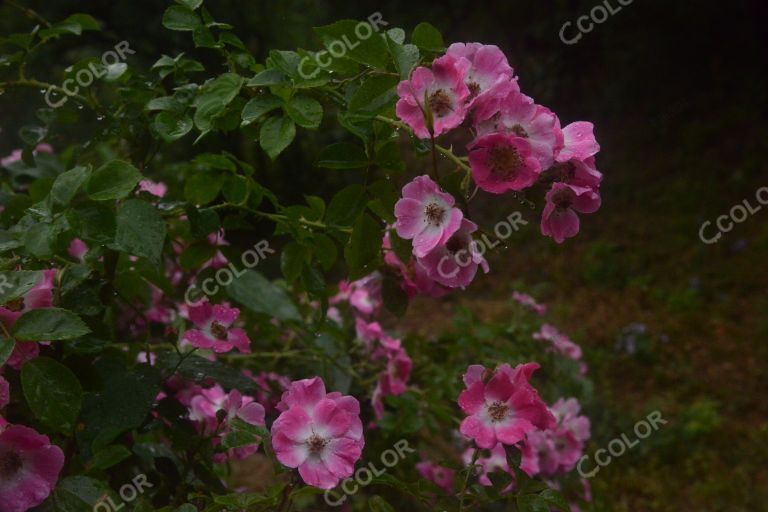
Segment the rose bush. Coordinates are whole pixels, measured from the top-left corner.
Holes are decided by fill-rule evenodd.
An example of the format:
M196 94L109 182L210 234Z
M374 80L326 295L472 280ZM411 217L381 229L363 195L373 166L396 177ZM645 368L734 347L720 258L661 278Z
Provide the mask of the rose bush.
M164 28L190 34L197 50L220 56L220 69L207 69L190 55L160 56L150 70L89 60L73 64L69 77L86 68L101 80L79 94L27 75L26 63L42 47L102 26L86 13L51 23L36 15L37 27L3 39L3 90L32 87L69 101L54 108L31 104L39 121L20 130L21 148L2 160L0 312L0 512L97 510L120 502L117 489L144 474L149 485L125 504L128 510L311 510L343 503L347 510L489 510L568 510L590 499L572 472L589 436L589 419L579 414L579 399L590 400L582 349L552 326L538 322L546 309L528 295L515 291L512 322L480 325L466 313L435 329L430 339L398 334L397 321L416 294L439 298L470 286L478 271L493 272L474 238L488 230L471 219L470 205L480 189L494 200L538 204L541 233L560 243L579 232L579 214L594 213L600 205L597 145L590 122L562 125L556 114L521 92L515 72L499 47L474 43L445 44L438 30L425 22L411 32L347 19L315 30L334 58L326 63L317 52L275 50L260 64L228 24L216 22L199 0L181 0L164 11ZM304 132L324 128L335 140L318 152L317 168L361 170L355 181L325 198L294 184L304 196L302 204L288 204L265 184L268 170L246 157L223 149L220 142L236 134L255 141L275 161ZM402 439L417 453L349 493L345 481ZM268 224L267 240L282 276L235 266ZM245 459L269 470L270 476L242 490L231 481ZM98 120L87 139L79 139L66 129L88 111ZM333 49L363 32L370 34L338 57ZM192 284L205 282L204 295L188 293Z

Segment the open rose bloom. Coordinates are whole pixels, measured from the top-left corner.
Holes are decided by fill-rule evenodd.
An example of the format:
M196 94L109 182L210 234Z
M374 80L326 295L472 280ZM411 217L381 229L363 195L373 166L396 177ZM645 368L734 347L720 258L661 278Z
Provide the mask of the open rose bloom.
M65 460L62 450L57 446L51 444L48 437L40 434L28 427L20 425L8 425L0 417L0 512L24 512L42 503L54 489Z
M355 462L360 458L364 444L362 423L359 416L360 408L358 401L350 396L343 396L339 393L327 393L322 379L317 377L293 382L277 407L282 412L272 426L272 444L278 460L287 467L297 468L304 482L312 486L325 489L333 489L341 480L353 475Z
M534 157L530 143L525 138L501 133L493 133L475 140L469 147L470 153L469 158L475 182L481 189L496 194L501 194L511 190L520 191L533 185L539 177L541 167L538 159Z
M402 191L402 198L395 204L395 215L397 219L395 227L399 236L404 239L413 239L413 252L416 257L423 257L436 247L444 245L455 232L459 230L463 216L462 211L454 206L455 202L453 197L440 189L432 179L425 175L416 178L405 186Z
M396 106L397 115L411 126L418 137L425 139L430 137L430 129L437 136L458 126L463 121L466 110L466 101L470 93L465 81L467 66L451 55L446 55L435 60L431 69L420 67L414 70L410 79L399 83L397 91L400 98ZM428 126L428 112L432 118L432 126Z
M458 401L462 410L467 416L461 423L460 431L463 435L474 440L478 447L489 449L495 447L498 442L508 445L513 445L524 439L526 434L535 430L552 428L555 424L555 419L529 381L532 374L540 365L534 363L520 364L513 369L507 364L502 365L494 372L487 371L483 366L471 365L464 377L466 388L460 395Z
M542 233L553 238L556 242L561 243L567 238L573 237L580 231L580 221L577 213L593 213L599 209L601 202L599 194L589 188L575 186L562 183L555 183L546 196L546 204L541 221L541 229Z
M205 301L201 305L189 307L189 316L196 328L187 330L184 336L195 348L210 349L217 353L226 353L236 348L243 353L250 352L250 340L244 330L240 328L233 328L232 324L238 319L240 313L239 309L221 305L212 305Z

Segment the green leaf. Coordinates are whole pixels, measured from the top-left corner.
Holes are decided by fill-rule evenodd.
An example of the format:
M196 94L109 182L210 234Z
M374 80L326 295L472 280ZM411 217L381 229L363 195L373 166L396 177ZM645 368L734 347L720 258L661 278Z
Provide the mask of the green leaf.
M368 163L368 159L364 149L355 144L347 142L338 142L325 147L321 152L318 158L317 166L332 169L346 169L367 167Z
M569 505L567 501L560 492L556 490L551 488L548 488L539 493L539 495L547 504L558 509L562 512L568 512L570 509Z
M204 0L176 0L179 4L183 5L189 9L194 10L198 8L202 5L203 1Z
M260 438L252 433L241 431L231 431L223 437L221 445L223 449L231 449L251 445L259 442Z
M440 53L446 48L441 34L435 27L428 23L424 22L416 26L411 37L411 42L417 46L422 50L434 53Z
M43 258L52 255L53 251L52 247L59 232L53 225L49 224L39 223L28 228L23 234L23 240L26 249L35 256L39 258Z
M380 496L375 495L368 500L368 504L371 512L395 512L394 508Z
M83 392L80 382L71 370L55 360L45 357L39 357L28 362L22 367L21 376L22 389L26 400L30 408L37 418L47 426L65 434L72 432L81 409L83 397Z
M237 169L233 161L225 155L210 153L204 153L196 156L193 162L207 168L212 169L225 170L235 172Z
M322 233L315 233L312 239L315 247L313 251L314 256L316 257L323 269L328 270L333 266L338 256L338 251L334 242L330 237Z
M195 172L188 177L184 187L184 195L187 200L197 205L204 205L211 202L219 195L223 181L223 176L217 172Z
M147 258L151 263L159 264L167 229L164 221L154 206L142 200L133 199L125 202L118 212L116 218L115 244L117 248L129 254Z
M212 81L204 85L201 91L202 98L214 98L219 100L226 106L237 96L244 82L244 78L235 73L224 73Z
M90 15L82 13L78 13L72 15L65 19L62 23L67 23L78 24L82 30L89 31L96 31L100 30L100 25L98 21Z
M164 13L162 19L162 23L165 28L175 31L192 31L197 27L201 25L200 19L196 13L188 7L181 5L171 5Z
M267 69L256 74L255 76L248 80L247 85L250 87L262 87L287 84L290 82L281 71L277 69Z
M82 431L78 431L78 445L82 447L81 451L86 457L90 456L90 449L97 451L108 445L123 432L136 428L147 419L159 390L160 373L156 368L143 364L137 364L129 370L125 367L121 357L113 356L105 356L91 363L91 370L97 372L95 376L103 385L99 389L85 393L80 420L85 427Z
M291 118L301 127L309 129L314 129L318 128L322 120L323 114L323 107L318 101L310 97L302 95L296 95L290 99L286 105L286 111Z
M176 370L178 374L191 379L195 382L202 382L208 380L212 380L218 383L223 387L229 389L235 388L244 393L248 393L257 389L254 381L248 378L239 370L218 361L212 361L196 355L186 356L181 360L179 355L175 353L163 353L158 358L157 363L159 367L170 370Z
M402 157L399 143L395 140L392 140L385 143L376 149L375 160L376 165L377 165L383 169L399 172L404 172L406 167Z
M217 248L206 241L204 242L196 243L191 245L184 250L179 257L179 263L184 270L188 271L201 268L203 264L211 259L215 255Z
M67 218L71 224L75 229L77 236L87 242L101 245L113 242L115 231L115 220L114 215L111 209L101 203L90 203L67 211Z
M406 263L410 260L412 253L412 244L410 240L406 240L399 237L394 229L389 231L389 238L393 249L396 255L401 261Z
M53 26L39 31L40 38L44 40L66 34L81 35L84 30L100 30L99 24L92 16L85 14L75 14L60 22L55 23Z
M74 197L81 186L89 176L90 171L89 167L81 166L77 166L57 176L54 182L50 193L54 201L61 205L67 206Z
M21 316L14 325L13 332L15 338L27 341L47 341L72 339L89 333L90 330L80 317L68 310L53 307L35 309L28 311Z
M339 191L332 199L328 206L325 217L326 223L336 225L350 225L365 206L365 190L362 185L354 184Z
M204 238L210 233L218 230L222 226L216 210L209 209L198 209L191 205L187 205L185 210L189 219L191 235L195 238Z
M399 43L392 39L391 35L387 36L387 45L401 79L408 79L412 70L420 60L420 53L418 47L413 44L405 44Z
M195 101L196 110L194 118L195 126L202 131L209 131L213 126L213 121L221 116L224 112L228 104L231 103L238 94L244 81L244 78L234 73L224 73L212 81L205 84L201 89L200 94Z
M266 93L255 97L249 100L244 107L241 115L242 121L241 125L245 126L257 120L267 113L281 106L282 104L282 100L276 96Z
M260 132L259 141L262 148L268 155L273 160L292 142L295 136L295 124L291 118L283 116L271 117L262 125Z
M153 126L157 132L165 142L170 143L181 138L189 132L194 126L193 120L185 113L170 111L162 111L155 117Z
M258 272L251 270L246 270L227 287L227 292L230 297L252 311L266 314L281 320L301 320L301 315L293 302L285 291L275 285Z
M547 504L542 498L537 495L523 495L517 497L517 505L520 512L550 512Z
M196 47L207 48L218 48L222 46L221 44L217 42L209 28L204 25L197 25L193 31L193 40Z
M379 263L378 259L383 235L382 226L367 213L362 213L354 225L352 234L345 248L345 258L349 267L350 279L358 279L374 271Z
M363 115L371 117L389 108L393 107L397 96L396 87L399 81L397 77L385 75L369 77L353 95L349 102L349 111L357 115Z
M15 347L15 341L11 338L5 338L0 336L0 367L5 364L8 359L12 353Z
M141 173L133 166L123 161L117 160L113 160L101 166L93 172L88 181L86 186L86 190L90 198L96 200L111 200L118 199L128 196L142 178Z
M345 57L366 65L381 69L385 69L388 62L386 44L381 34L375 31L369 23L353 20L342 20L332 24L314 28L315 33L319 36L325 47L331 52L331 56L335 57L341 54L341 58Z
M43 276L43 271L2 271L0 274L0 304L6 304L11 301L20 297L42 280Z
M151 99L145 107L146 110L151 111L182 111L184 108L184 104L174 96L164 96Z
M21 127L18 132L20 137L24 143L30 146L34 146L43 141L47 133L47 128L42 126L35 126L27 125Z
M129 449L123 445L110 445L95 453L86 466L90 469L105 470L119 463L128 458L132 455Z
M109 507L108 502L104 500L112 494L110 490L106 484L97 480L88 477L80 476L72 476L60 480L50 498L50 509L59 512L88 512Z
M304 260L306 252L297 242L290 242L281 250L281 270L284 276L289 283L293 283L300 275L304 264Z
M221 189L225 199L229 203L237 205L243 204L247 201L249 193L249 180L243 176L237 175L227 175L224 179Z

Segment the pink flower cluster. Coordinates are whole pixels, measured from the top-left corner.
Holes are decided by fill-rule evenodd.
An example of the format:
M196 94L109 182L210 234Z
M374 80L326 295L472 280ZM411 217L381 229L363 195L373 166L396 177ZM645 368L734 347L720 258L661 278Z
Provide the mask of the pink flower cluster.
M569 472L574 468L583 453L585 442L590 438L590 423L587 417L579 414L580 405L575 398L565 399L561 398L550 408L557 422L552 429L534 431L528 435L522 449L521 469L531 476L540 474L547 477L551 477Z
M376 419L382 420L385 410L383 398L387 396L396 396L405 393L413 364L401 341L386 334L379 322L375 320L382 305L381 292L381 274L374 273L350 284L344 281L339 284L339 293L331 299L330 304L338 304L345 300L349 302L354 315L357 339L361 341L373 361L385 362L385 367L380 375L372 395L371 401Z
M533 297L527 294L516 291L514 291L511 298L522 305L527 307L535 312L540 315L544 315L546 312L546 305L541 304L536 301Z
M477 225L463 216L462 210L456 207L454 198L443 190L427 175L417 177L403 188L402 197L395 205L396 222L394 226L398 236L403 239L412 240L413 260L406 264L400 261L391 250L388 263L400 270L406 283L403 289L418 291L435 296L441 295L445 289L466 287L474 278L479 267L488 273L488 265L474 242L472 235L478 229ZM390 244L389 240L385 240L384 247L386 252Z
M521 92L515 75L502 51L496 46L473 43L453 43L444 55L434 60L431 68L419 67L398 86L397 116L411 127L418 138L433 138L459 127L471 127L472 140L467 145L472 176L478 188L492 194L523 191L540 182L548 186L540 226L542 234L560 243L578 233L580 227L578 214L594 213L601 205L599 191L602 175L596 168L595 156L600 149L590 122L574 122L562 128L557 115ZM418 258L423 258L427 252L444 245L462 226L462 211L455 207L453 198L429 184L422 176L403 188L403 200L395 207L398 234L405 239L413 239L413 253Z
M456 471L447 467L441 466L430 461L425 460L416 464L416 469L422 477L434 483L439 487L447 494L452 494Z
M551 345L547 349L572 360L580 362L581 374L583 375L587 373L587 367L586 363L582 361L582 350L580 346L572 341L569 337L562 333L556 328L549 324L543 324L539 331L533 334L534 339L547 342Z

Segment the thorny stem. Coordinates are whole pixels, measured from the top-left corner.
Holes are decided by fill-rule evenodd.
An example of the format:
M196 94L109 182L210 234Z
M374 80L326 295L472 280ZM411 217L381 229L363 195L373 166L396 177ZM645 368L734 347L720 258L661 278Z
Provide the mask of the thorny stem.
M212 209L233 208L242 210L254 215L271 220L275 222L283 222L290 219L285 215L260 211L249 208L245 206L228 203L223 203L210 208ZM333 229L343 232L351 233L351 228L343 226L329 225L319 221L314 221L302 217L298 219L299 223L308 226L326 230Z
M0 90L12 87L28 87L48 90L49 89L59 94L73 98L88 106L94 110L98 111L100 106L90 99L79 94L72 95L66 91L61 87L34 79L21 78L23 79L1 82L0 83Z
M430 133L431 143L431 150L433 169L434 177L435 181L439 181L439 177L437 163L437 157L435 139L433 133Z
M13 0L5 0L8 4L20 10L31 19L40 23L47 28L51 27L51 23L35 11L19 4Z

